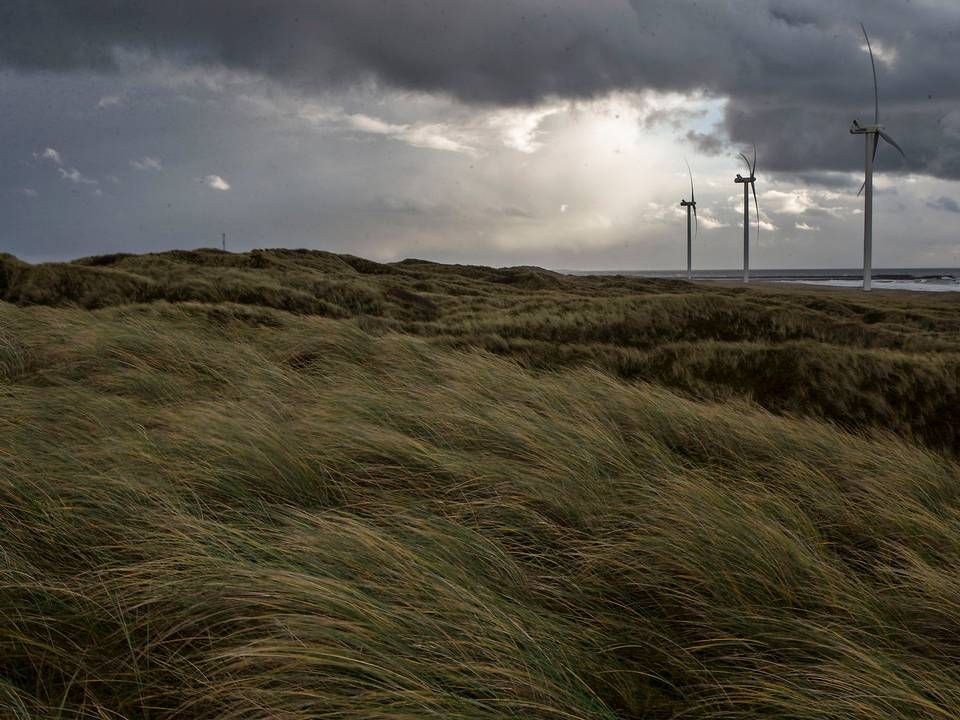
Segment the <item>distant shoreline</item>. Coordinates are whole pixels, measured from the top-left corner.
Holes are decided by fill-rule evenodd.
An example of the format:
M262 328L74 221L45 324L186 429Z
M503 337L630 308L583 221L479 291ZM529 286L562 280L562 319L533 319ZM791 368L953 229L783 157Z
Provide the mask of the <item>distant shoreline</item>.
M960 292L960 268L895 268L897 269L876 269L873 274L874 290L923 292ZM845 289L858 289L862 282L862 271L851 269L763 269L751 271L751 280L762 283ZM687 279L686 271L568 271L557 271L574 276L623 276L650 278ZM703 270L693 274L693 280L724 281L737 281L742 279L742 270Z
M863 273L861 269L757 269L749 271L751 278L767 280L832 280L861 281ZM876 280L960 280L960 268L943 267L945 268L908 268L874 269L872 277ZM554 271L563 274L577 276L614 276L619 275L635 277L686 279L686 271L682 270L561 270ZM711 270L693 271L693 279L741 279L744 272L740 269L731 269Z

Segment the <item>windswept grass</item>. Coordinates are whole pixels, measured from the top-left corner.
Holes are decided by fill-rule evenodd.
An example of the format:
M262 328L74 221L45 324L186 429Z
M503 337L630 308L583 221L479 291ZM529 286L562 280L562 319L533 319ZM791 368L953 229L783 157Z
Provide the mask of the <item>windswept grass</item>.
M939 450L960 453L960 299L953 294L872 294L765 286L752 288L618 277L567 277L535 268L492 268L440 265L414 259L388 265L323 252L276 250L237 254L200 250L146 255L116 255L82 259L73 263L30 266L9 256L0 256L0 299L19 305L71 306L92 309L149 303L203 304L205 313L240 304L267 323L274 322L266 310L284 310L300 316L356 320L369 334L398 333L420 337L445 349L481 349L516 360L529 369L552 371L572 367L594 367L622 378L660 384L691 398L705 400L748 399L775 413L819 417L846 429L891 431Z
M7 262L0 315L0 717L23 718L695 718L955 718L960 704L960 467L956 460L956 409L935 398L956 391L957 315L951 300L712 287L618 279L568 279L532 269L453 268L413 262L382 266L355 258L289 253L235 256L208 254L97 259L52 268ZM320 312L227 294L231 282L273 298L295 290L337 309ZM168 294L174 285L191 286L197 298Z

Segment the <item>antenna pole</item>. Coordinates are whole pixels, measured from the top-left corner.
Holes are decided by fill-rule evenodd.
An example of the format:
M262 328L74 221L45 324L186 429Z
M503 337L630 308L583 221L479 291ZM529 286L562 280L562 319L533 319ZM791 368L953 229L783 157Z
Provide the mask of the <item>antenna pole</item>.
M692 279L692 245L691 222L691 205L687 205L686 209L687 211L687 278L688 280Z
M743 182L744 194L744 248L743 279L744 283L749 283L749 229L750 225L749 220L749 182Z
M864 220L864 254L863 291L870 291L872 282L872 230L873 220L872 215L873 205L872 201L873 189L873 144L879 141L875 132L866 132L865 137L866 154L865 165L865 178L864 195L865 199Z

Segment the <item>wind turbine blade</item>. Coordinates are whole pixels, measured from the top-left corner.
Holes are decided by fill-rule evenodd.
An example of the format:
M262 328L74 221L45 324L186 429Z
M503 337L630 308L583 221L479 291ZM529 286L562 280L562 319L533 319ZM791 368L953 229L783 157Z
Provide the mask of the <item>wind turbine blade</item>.
M757 161L757 150L755 142L753 145L753 162L751 168L751 176L755 176L755 173Z
M873 158L873 162L875 163L878 152L879 146L879 135L874 135Z
M906 155L900 146L886 133L882 131L878 131L879 136L884 140L895 148L901 155L906 160Z
M694 204L693 209L693 210L696 228L696 234L698 237L699 231L699 227L697 213L696 207Z
M689 163L685 158L685 162L687 166L690 179L691 189L691 202L695 202L694 185L692 171L690 167Z
M875 124L879 124L879 98L878 91L877 74L875 62L869 37L863 24L861 21L860 25L867 43L868 49L870 56L873 76L875 95Z
M758 203L756 190L755 183L751 183L751 188L753 192L753 196L755 201L755 205L757 216L758 229L757 230L757 238L758 240L761 226L761 222Z
M739 157L741 157L746 165L749 174L752 176L752 169L749 161L743 152L739 153Z
M861 186L859 190L858 189L857 197L860 197L863 192L865 188L865 183L866 185L865 181Z

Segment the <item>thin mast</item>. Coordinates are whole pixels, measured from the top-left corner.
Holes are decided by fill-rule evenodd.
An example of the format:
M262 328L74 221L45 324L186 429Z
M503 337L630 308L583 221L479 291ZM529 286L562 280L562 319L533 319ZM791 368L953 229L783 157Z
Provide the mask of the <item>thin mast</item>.
M865 182L864 187L865 205L864 228L864 254L863 291L870 291L872 283L872 223L873 167L873 146L878 140L874 132L864 133L865 139Z
M744 265L743 270L744 274L743 279L745 283L749 282L749 182L743 182L744 192Z

